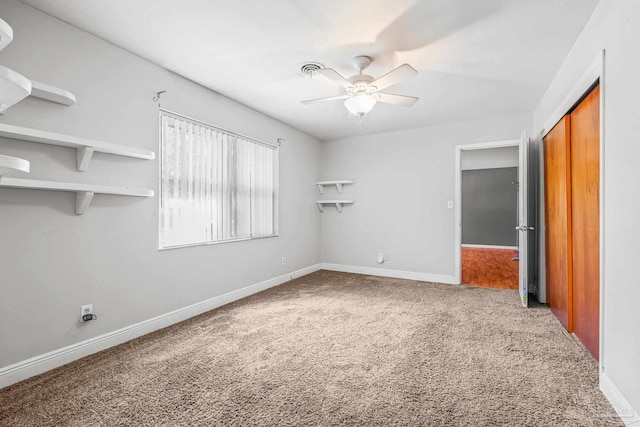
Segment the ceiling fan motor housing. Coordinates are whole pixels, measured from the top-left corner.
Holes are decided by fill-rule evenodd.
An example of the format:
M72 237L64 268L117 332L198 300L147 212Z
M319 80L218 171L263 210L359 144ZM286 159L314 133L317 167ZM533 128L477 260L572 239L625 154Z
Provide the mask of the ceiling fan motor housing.
M376 79L370 75L362 74L357 74L348 78L348 80L354 85L350 88L347 88L347 93L351 95L360 92L370 93L376 91L377 87L369 85Z

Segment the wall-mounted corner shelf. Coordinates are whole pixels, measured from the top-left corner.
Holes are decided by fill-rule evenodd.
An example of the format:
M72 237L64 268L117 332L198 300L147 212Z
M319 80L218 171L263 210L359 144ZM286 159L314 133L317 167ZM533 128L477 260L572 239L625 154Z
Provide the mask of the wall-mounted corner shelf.
M31 80L32 87L31 96L46 100L52 102L68 106L76 104L76 97L69 91L36 81Z
M45 181L0 177L0 187L16 188L23 189L48 190L55 191L76 192L76 214L80 215L86 212L95 194L101 194L144 197L152 197L154 194L153 190L132 188L108 186L71 183L49 181Z
M27 97L32 96L52 102L69 106L76 104L76 97L69 91L36 81L31 80L12 70L4 66L0 66L0 113L4 113L9 108L18 103Z
M0 51L9 44L10 44L13 39L13 30L11 26L4 21L5 20L0 19Z
M38 98L65 105L74 105L76 102L76 98L71 92L36 81L31 81L12 70L0 65L0 114L8 108L30 95ZM0 18L0 51L13 41L13 31L12 27Z
M19 158L4 155L0 155L0 178L8 173L19 172L30 173L30 162L26 160Z
M355 181L351 180L335 180L331 181L319 181L316 183L319 191L322 194L324 194L324 187L326 186L330 186L335 185L339 193L342 194L344 185L354 184Z
M0 123L0 137L73 148L77 149L77 169L84 172L88 168L93 152L99 152L122 156L151 160L155 158L155 153L151 151L94 140L33 129Z
M32 90L32 84L30 80L16 72L4 66L0 66L0 114L5 112L9 108L21 101L30 95Z
M320 212L324 212L324 205L335 205L336 209L341 213L343 209L343 205L348 204L352 204L355 202L352 200L317 200L316 202L320 211Z

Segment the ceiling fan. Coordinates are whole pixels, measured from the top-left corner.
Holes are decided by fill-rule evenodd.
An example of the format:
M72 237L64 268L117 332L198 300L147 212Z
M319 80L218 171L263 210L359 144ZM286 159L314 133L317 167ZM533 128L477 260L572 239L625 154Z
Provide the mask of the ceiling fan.
M301 101L304 104L345 99L344 105L350 113L362 119L378 102L407 107L413 106L420 98L409 96L386 93L380 91L403 81L418 74L416 70L408 64L404 64L377 79L362 72L372 63L372 58L365 56L357 56L352 59L351 64L358 73L348 78L344 77L333 69L323 67L317 63L303 65L302 71L313 75L317 73L329 79L333 82L343 87L347 91L345 95Z

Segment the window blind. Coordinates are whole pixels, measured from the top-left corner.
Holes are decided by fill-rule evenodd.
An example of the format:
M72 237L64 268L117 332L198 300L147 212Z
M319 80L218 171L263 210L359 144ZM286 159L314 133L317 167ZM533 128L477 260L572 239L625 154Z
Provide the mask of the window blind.
M278 231L278 147L232 133L216 127L162 110L160 115L161 135L160 248L164 248L276 236Z

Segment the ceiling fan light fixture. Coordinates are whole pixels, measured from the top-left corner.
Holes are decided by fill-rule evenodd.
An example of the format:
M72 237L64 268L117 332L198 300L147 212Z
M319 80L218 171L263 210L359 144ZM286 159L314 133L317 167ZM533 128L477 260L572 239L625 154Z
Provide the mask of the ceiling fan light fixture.
M377 101L371 94L363 93L358 93L345 100L344 104L350 113L360 118L372 110L375 105Z

